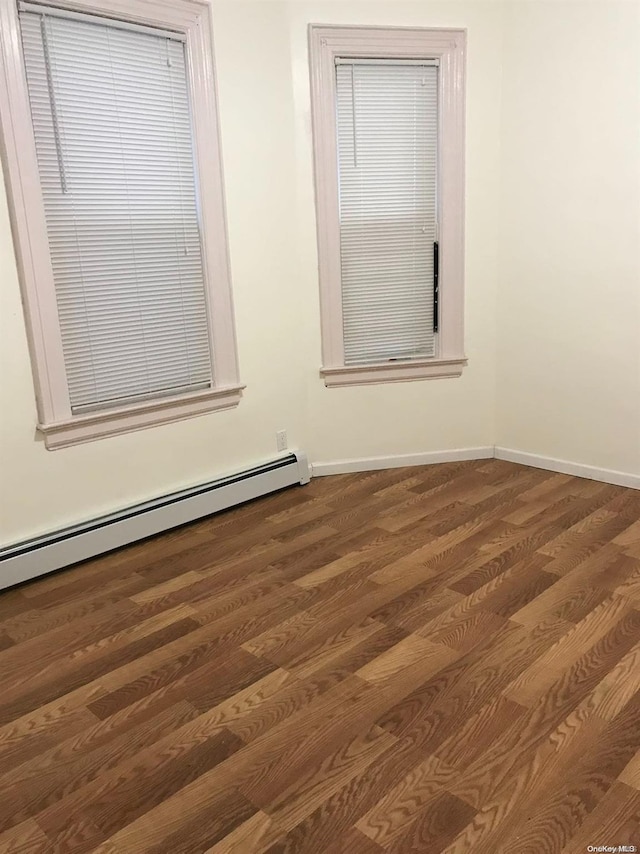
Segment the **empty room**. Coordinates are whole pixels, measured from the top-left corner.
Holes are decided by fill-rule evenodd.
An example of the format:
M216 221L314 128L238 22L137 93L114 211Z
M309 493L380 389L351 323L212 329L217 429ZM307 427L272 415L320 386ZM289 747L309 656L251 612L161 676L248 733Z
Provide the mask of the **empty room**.
M0 0L0 533L0 854L573 854L640 849L640 3L635 0Z

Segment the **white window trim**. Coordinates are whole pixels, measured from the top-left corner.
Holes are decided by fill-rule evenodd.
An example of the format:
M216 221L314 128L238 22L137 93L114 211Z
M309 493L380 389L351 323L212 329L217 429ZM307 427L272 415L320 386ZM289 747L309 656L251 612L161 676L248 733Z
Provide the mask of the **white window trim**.
M243 387L239 381L227 239L210 14L209 6L196 0L70 0L59 4L72 11L94 14L181 33L185 37L188 79L193 110L193 130L201 215L203 263L206 286L210 341L216 384L209 390L76 416L71 414L44 211L21 44L16 0L3 0L0 4L0 118L3 130L3 150L13 234L24 303L36 393L38 426L49 449L121 433L238 405Z
M327 387L459 376L467 360L464 353L464 185L465 55L466 34L465 30L309 25L309 38L319 267L323 365L320 372ZM411 361L345 367L344 356L341 284L335 77L336 57L395 59L440 59L439 100L439 184L441 188L438 211L440 272L438 354L433 358Z

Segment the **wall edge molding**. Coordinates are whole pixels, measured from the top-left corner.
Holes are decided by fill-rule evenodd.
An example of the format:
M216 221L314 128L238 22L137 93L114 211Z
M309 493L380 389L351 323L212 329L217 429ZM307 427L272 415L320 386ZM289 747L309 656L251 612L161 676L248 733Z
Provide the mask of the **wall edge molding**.
M311 463L312 476L320 476L378 470L408 466L427 465L448 462L472 460L491 459L494 455L494 447L489 445L476 447L383 456L377 456L329 461L320 461Z
M480 460L493 458L569 475L581 477L632 489L640 489L640 475L592 466L567 460L563 460L500 446L480 446L474 447L424 452L323 461L311 462L312 477L371 471L409 466L428 465L447 462Z
M586 478L628 488L640 489L640 475L608 469L600 468L584 464L540 455L499 446L495 446L495 458L564 474Z

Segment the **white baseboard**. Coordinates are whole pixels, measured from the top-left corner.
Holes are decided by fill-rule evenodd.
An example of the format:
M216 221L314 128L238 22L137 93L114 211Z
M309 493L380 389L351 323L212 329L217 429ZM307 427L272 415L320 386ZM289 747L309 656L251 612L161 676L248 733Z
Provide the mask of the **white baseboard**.
M609 469L603 469L583 464L538 455L497 446L495 446L495 458L551 471L590 479L629 488L640 489L640 475L636 475Z
M599 481L630 488L640 489L640 476L629 473L606 469L602 469L587 465L538 455L497 446L483 446L479 447L456 449L400 455L357 458L323 462L315 462L311 464L312 476L321 476L379 470L400 467L415 466L457 461L490 459L494 458L551 471Z
M391 468L425 465L448 462L470 460L491 459L494 455L494 446L481 446L483 447L457 449L409 454L348 459L328 462L313 462L311 466L313 476L321 476L379 470Z

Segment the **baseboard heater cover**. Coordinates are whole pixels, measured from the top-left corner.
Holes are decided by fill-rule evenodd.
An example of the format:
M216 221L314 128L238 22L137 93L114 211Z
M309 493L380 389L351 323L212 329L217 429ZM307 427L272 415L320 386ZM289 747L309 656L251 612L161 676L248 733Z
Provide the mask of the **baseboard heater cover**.
M0 589L5 588L90 558L284 488L309 482L310 470L306 455L299 450L247 470L124 509L108 515L0 549Z

